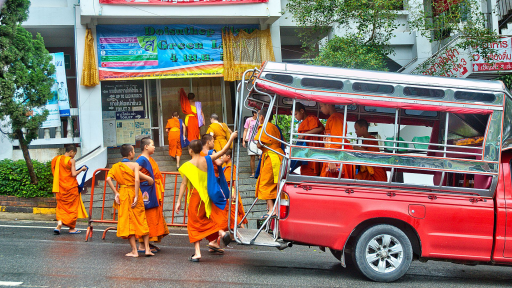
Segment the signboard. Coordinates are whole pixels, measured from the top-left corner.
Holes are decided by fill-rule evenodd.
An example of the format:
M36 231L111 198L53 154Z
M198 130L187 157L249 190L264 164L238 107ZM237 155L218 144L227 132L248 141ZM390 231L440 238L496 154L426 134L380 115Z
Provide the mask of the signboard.
M127 4L131 5L135 4L140 5L189 5L224 4L229 4L252 3L265 3L269 0L99 0L99 4Z
M120 120L144 118L145 105L144 92L144 80L137 80L135 81L123 81L101 82L101 93L102 103L103 119L112 119L114 118Z
M151 135L150 119L142 119L138 120L135 120L134 122L135 136L136 140L139 140L145 137L150 137Z
M465 50L459 50L456 48L447 48L443 53L436 57L432 59L432 63L420 74L427 75L436 75L440 76L449 77L466 78L472 71L471 61L471 57L469 52ZM445 67L451 68L447 72ZM413 73L418 71L415 71L421 68L416 68ZM442 71L445 73L440 74Z
M67 86L67 82L65 70L64 53L49 53L52 57L52 63L55 67L55 73L51 76L54 80L54 84L51 88L51 92L53 95L52 99L47 102L45 109L47 109L49 113L46 121L42 123L41 128L60 127L61 123L60 117L65 117L70 116L70 110L68 93ZM42 113L42 111L35 109L34 113Z
M512 70L512 45L510 36L505 38L502 38L498 41L490 44L489 48L493 49L495 53L488 55L490 59L489 63L485 63L484 57L478 53L472 52L473 62L472 66L474 72L484 72L491 71L508 70Z
M240 25L235 27L229 27L222 25L98 25L96 29L98 42L98 60L100 80L133 79L185 78L196 77L221 77L223 72L222 29L232 29L235 35L242 29L250 33L259 26L255 25Z
M104 142L104 146L107 147L113 147L117 146L116 137L117 139L116 121L112 119L107 119L109 120L103 120L103 132L104 138L103 136Z

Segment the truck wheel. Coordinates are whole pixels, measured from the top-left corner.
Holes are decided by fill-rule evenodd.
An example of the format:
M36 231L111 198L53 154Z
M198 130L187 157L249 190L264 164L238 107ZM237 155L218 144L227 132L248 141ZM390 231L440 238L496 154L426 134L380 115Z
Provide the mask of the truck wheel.
M381 224L368 228L359 238L355 247L354 256L356 266L360 272L373 281L382 282L391 282L397 280L405 274L410 266L413 256L412 246L407 236L399 229L393 226Z

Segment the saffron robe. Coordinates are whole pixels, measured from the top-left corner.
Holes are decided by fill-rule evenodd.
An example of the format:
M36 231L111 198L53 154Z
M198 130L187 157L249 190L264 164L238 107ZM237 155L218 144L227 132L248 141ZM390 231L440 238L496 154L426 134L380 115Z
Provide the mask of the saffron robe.
M56 219L62 221L63 225L67 226L71 229L75 228L77 219L80 218L86 218L88 217L80 194L78 190L78 183L75 177L72 176L71 171L71 165L70 163L71 157L60 155L62 156L57 156L52 159L51 166L52 172L54 176L54 184L52 190L55 194L57 202L56 213Z
M260 172L257 180L255 197L262 200L276 199L277 195L278 179L282 160L282 156L266 148L265 146L272 148L274 150L284 154L283 150L281 148L281 143L265 134L262 129L263 125L259 125L257 134L254 141L261 141L263 144L261 157ZM279 140L281 136L278 128L272 122L267 124L266 132Z
M163 211L163 207L162 203L164 195L163 177L155 160L151 157L147 158L151 164L154 176L154 184L156 188L156 194L160 205L157 207L145 210L146 217L149 228L149 241L160 242L162 238L169 234L169 230L164 218ZM142 167L141 166L140 170L144 175L151 176L148 170ZM142 155L138 156L141 157Z
M187 137L189 141L198 140L200 139L200 133L198 120L197 111L196 107L191 105L186 93L182 87L180 90L180 101L182 112L186 115L185 120L185 124L187 128Z
M237 221L239 222L245 215L245 211L243 205L242 200L240 195L238 195L238 211L236 211L236 199L235 201L236 193L236 189L235 187L237 178L236 177L236 166L234 166L233 173L234 178L231 190L232 195L231 197L232 199L230 217L231 217L230 222L230 229L234 229L235 216L238 212ZM232 162L225 165L223 171L228 185L230 185ZM248 220L245 218L242 224L248 224Z
M210 218L216 223L219 230L227 231L228 229L228 222L229 206L225 205L224 209L219 209L216 205L212 205L211 217ZM219 176L218 166L213 161L214 172L216 177L218 178ZM226 195L227 198L230 195Z
M169 119L165 128L169 130L168 134L169 150L169 155L173 157L180 156L182 155L182 151L180 135L180 131L181 127L179 119L174 117L170 119Z
M217 239L219 229L216 222L210 217L212 212L212 204L209 198L207 188L207 172L201 170L191 163L186 161L179 169L180 174L187 177L188 181L187 190L187 199L188 209L187 214L188 218L187 227L190 244L206 238L210 241Z
M136 206L132 209L131 206L135 197L135 178L133 170L123 163L117 163L112 166L108 173L108 176L115 180L119 186L118 193L119 193L120 205L114 202L114 206L118 211L117 236L126 239L133 235L137 238L141 238L141 237L149 234L149 228L147 222L141 190L137 191L138 197Z
M380 181L387 181L387 176L385 168L379 167L364 166L360 166L358 174L356 174L355 179L361 180ZM367 140L363 140L362 145L378 145L378 141ZM377 147L363 147L368 151L376 152L380 152L380 149ZM375 137L371 136L369 138L375 139Z
M309 131L318 127L324 127L317 117L313 115L308 115L299 125L298 129L298 133L304 133ZM322 163L310 161L305 164L301 166L301 175L315 176L319 176L321 171ZM307 146L314 147L323 147L322 143L305 142ZM321 137L305 136L304 139L307 140L322 141Z
M230 134L227 125L224 123L212 123L209 127L206 133L206 134L210 134L210 132L213 132L214 144L214 150L217 151L221 151L223 147L227 144Z
M330 135L335 136L343 136L343 129L344 115L341 113L333 113L328 119L325 128L325 132L327 139L328 144L326 144L326 148L330 148L341 149L343 145L339 144L333 144L336 143L350 143L347 139L333 138L329 137ZM350 179L355 179L355 165L343 164L343 169L342 173L341 178ZM321 174L322 177L327 177L338 178L339 172L340 171L332 172L329 171L329 163L323 163ZM353 146L345 144L344 149L351 150ZM345 129L345 133L348 131Z

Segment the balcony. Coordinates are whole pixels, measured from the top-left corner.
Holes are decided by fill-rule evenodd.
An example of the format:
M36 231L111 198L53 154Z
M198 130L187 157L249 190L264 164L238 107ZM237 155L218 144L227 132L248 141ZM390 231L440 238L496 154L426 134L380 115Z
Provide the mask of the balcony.
M512 17L512 0L497 0L496 4L499 28L502 29L507 23L511 21Z

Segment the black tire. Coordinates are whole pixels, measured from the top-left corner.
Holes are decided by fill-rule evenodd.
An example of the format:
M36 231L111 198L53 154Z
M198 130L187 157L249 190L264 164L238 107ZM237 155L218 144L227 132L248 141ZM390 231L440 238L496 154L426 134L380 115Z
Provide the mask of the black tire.
M413 255L412 245L406 234L396 227L389 225L381 224L369 228L358 238L354 253L355 265L361 273L371 280L379 282L392 282L402 277L408 270L412 261ZM371 256L367 261L367 255Z

